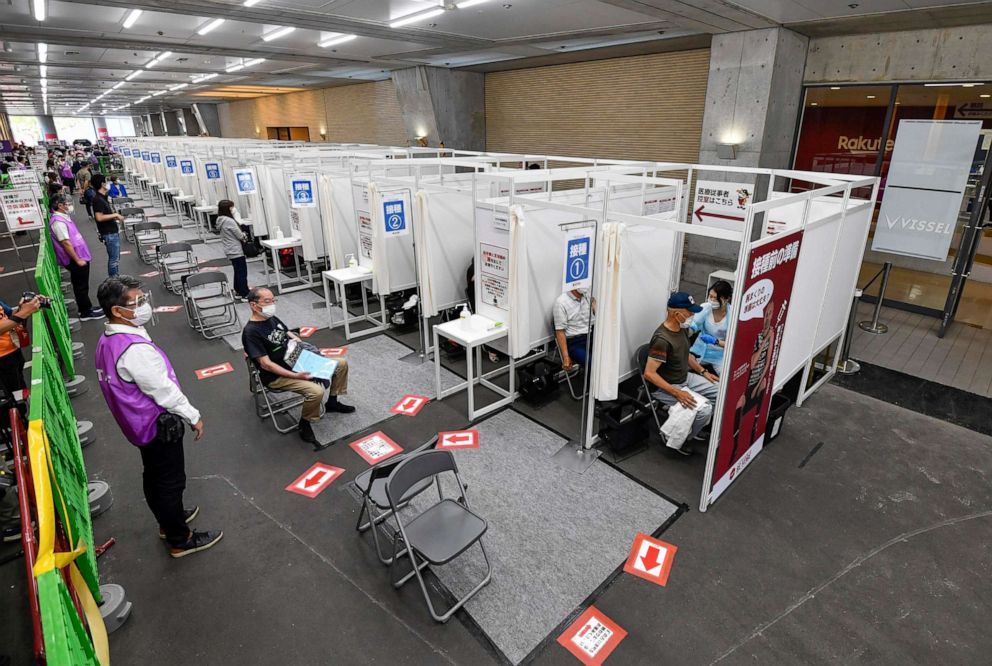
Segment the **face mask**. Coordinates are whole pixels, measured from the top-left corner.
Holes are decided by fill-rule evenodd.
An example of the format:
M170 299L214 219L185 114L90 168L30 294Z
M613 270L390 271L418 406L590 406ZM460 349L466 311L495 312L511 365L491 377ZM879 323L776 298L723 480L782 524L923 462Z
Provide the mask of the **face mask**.
M133 309L134 317L126 320L134 326L143 326L152 319L153 310L151 304L146 302L141 305Z
M275 315L276 311L276 304L270 304L262 307L261 310L261 315L267 319Z
M721 306L719 299L708 299L708 303L710 304L712 308L717 309L719 309Z

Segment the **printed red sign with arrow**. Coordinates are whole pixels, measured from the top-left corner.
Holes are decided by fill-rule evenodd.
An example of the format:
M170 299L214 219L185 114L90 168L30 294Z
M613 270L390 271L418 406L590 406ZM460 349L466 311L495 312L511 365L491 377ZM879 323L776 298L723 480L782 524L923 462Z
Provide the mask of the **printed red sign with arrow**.
M164 306L159 306L153 309L155 313L174 313L182 309L183 306L179 305L168 305Z
M213 377L222 374L233 372L233 366L228 362L207 367L195 371L197 379L201 380Z
M429 400L427 396L409 395L405 395L399 402L390 409L391 413L409 416L415 416L426 404Z
M381 431L378 431L351 443L348 445L368 463L373 465L395 455L403 450L399 445Z
M556 641L586 666L600 666L627 635L627 632L594 607L590 606Z
M140 277L144 277L148 278L158 276L160 272L156 271L151 271L151 272L140 274Z
M319 328L312 326L304 326L299 329L299 334L301 338L307 338L312 336Z
M479 437L477 429L469 430L440 432L438 442L436 448L441 449L466 449L479 447Z
M321 463L314 463L307 471L286 487L287 491L296 493L312 499L322 492L338 477L346 470Z
M673 545L653 538L642 533L638 533L624 567L624 571L662 586L666 585L677 548Z
M321 356L332 358L340 357L345 355L347 351L347 347L345 345L344 347L327 348L323 348L319 349Z

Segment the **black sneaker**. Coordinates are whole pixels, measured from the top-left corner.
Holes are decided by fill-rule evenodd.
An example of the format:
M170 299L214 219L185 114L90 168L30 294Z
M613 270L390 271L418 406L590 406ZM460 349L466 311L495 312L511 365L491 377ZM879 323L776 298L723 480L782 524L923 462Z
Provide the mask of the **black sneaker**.
M179 546L170 546L170 556L174 558L180 558L198 552L209 549L221 540L223 536L223 531L191 531L189 539L183 544Z
M88 312L84 313L80 313L79 317L80 321L98 320L104 318L105 314L102 309L97 308L93 308Z
M693 449L690 447L688 442L685 442L681 448L676 448L665 446L666 450L684 457L689 457L695 454L694 453Z
M299 426L299 435L302 440L308 443L316 445L319 443L313 431L311 423L305 419L301 419Z
M22 532L21 526L18 523L18 525L2 529L2 541L5 543L16 542L21 540Z
M357 410L354 406L344 404L337 400L332 401L328 400L325 404L325 412L344 413L342 414L353 413Z
M197 516L200 508L196 506L191 509L184 509L184 521L187 525L194 520ZM164 540L166 536L163 530L160 527L159 532L159 538Z

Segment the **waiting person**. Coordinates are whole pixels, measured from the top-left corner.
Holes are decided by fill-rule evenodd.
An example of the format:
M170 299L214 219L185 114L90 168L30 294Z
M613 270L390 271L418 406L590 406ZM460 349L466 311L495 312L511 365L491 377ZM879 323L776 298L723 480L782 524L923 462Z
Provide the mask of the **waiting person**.
M85 191L86 187L88 187L93 175L88 164L83 164L75 173L76 187L81 193Z
M232 263L234 278L234 290L239 300L243 301L247 300L249 289L247 281L247 262L242 245L247 239L247 235L234 218L234 203L229 200L223 200L218 203L217 227L225 255Z
M26 384L23 371L25 363L25 359L21 350L22 343L18 328L24 330L28 318L42 306L42 297L36 296L31 299L22 299L16 310L0 300L0 384L9 393L26 388Z
M773 328L772 320L776 303L772 300L767 303L763 313L763 328L756 338L754 348L748 363L748 381L746 389L735 407L734 426L733 432L734 442L730 459L731 465L736 459L740 443L741 421L753 409L754 414L749 437L745 449L754 443L761 418L761 408L767 391L771 357L777 333Z
M92 258L91 252L71 216L73 210L70 197L60 193L52 201L52 214L49 221L53 247L59 264L68 269L80 320L91 320L103 318L104 314L102 310L93 306L89 296L89 264Z
M152 308L137 279L122 275L108 278L98 287L98 300L109 321L96 346L95 359L100 387L109 408L126 439L139 449L143 464L143 488L146 502L159 524L159 536L167 542L171 557L178 558L210 548L222 539L223 532L191 530L188 525L198 514L200 508L184 509L183 496L186 484L183 441L186 423L195 431L194 442L203 437L204 426L201 416L184 394L168 357L151 339L144 326L152 318Z
M114 175L110 177L110 185L108 193L110 198L113 199L120 197L129 197L125 185L119 182L119 176Z
M702 305L702 311L694 315L691 328L700 333L690 351L704 366L711 366L717 374L721 374L728 326L728 317L729 307L732 297L732 287L728 281L718 280L709 289L707 302Z
M71 165L68 159L60 159L59 173L62 179L63 184L69 191L70 196L74 193L75 175L71 169Z
M589 297L587 289L572 289L563 293L556 299L553 309L555 336L562 358L563 369L567 371L572 369L575 362L584 367L591 351L592 339L590 334L592 320L595 310L595 301Z
M716 375L705 370L689 352L690 346L687 331L692 322L692 316L702 310L687 292L675 292L668 299L666 320L656 329L651 340L648 358L643 373L645 380L659 389L652 395L666 405L680 404L687 409L697 409L690 433L690 439L695 438L710 420L718 389ZM684 443L681 448L671 449L685 456L692 455L692 450ZM707 399L706 404L698 405L690 390Z
M123 215L114 212L106 196L108 189L105 176L97 173L92 179L91 184L95 191L92 205L93 211L101 241L105 246L108 256L108 276L112 277L118 275L120 252L120 236L118 222L124 219Z
M321 450L330 444L319 444L311 425L321 419L321 400L324 394L324 387L315 381L309 373L292 371L285 359L291 339L301 343L299 336L294 333L276 316L276 299L271 290L264 287L255 287L247 294L251 315L242 332L242 342L245 352L258 369L261 381L268 388L300 394L304 399L299 430L301 439L313 445L315 450ZM326 412L353 413L356 407L339 402L338 396L347 392L348 366L346 359L340 359L330 382L329 397L324 405Z

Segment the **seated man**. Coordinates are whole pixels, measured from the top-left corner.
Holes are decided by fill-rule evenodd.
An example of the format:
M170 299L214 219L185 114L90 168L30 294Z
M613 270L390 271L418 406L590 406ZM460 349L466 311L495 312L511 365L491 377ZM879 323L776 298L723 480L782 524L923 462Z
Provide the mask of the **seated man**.
M325 449L328 444L321 445L316 438L311 425L321 419L320 404L325 388L308 373L293 371L284 360L291 340L302 342L276 315L276 299L271 291L263 286L250 289L247 299L252 313L242 333L242 342L246 353L259 370L261 381L267 388L298 393L304 397L299 433L303 440L313 445L315 450ZM355 407L338 402L338 395L347 393L348 365L346 359L340 359L331 380L329 396L324 406L327 412L350 413L355 411Z
M644 370L644 379L659 389L652 395L661 402L670 406L678 403L689 409L696 407L696 401L687 388L710 401L698 409L690 433L690 439L695 438L710 419L718 391L717 376L704 370L695 357L689 353L690 344L687 330L691 324L693 314L702 310L687 292L674 292L668 300L666 319L653 334L648 357ZM691 456L692 452L687 443L673 450L685 456Z
M553 316L556 341L562 356L562 368L567 371L571 370L575 363L585 367L592 344L592 338L589 334L593 315L595 311L595 299L591 300L586 289L573 289L561 294L557 299L553 307Z

